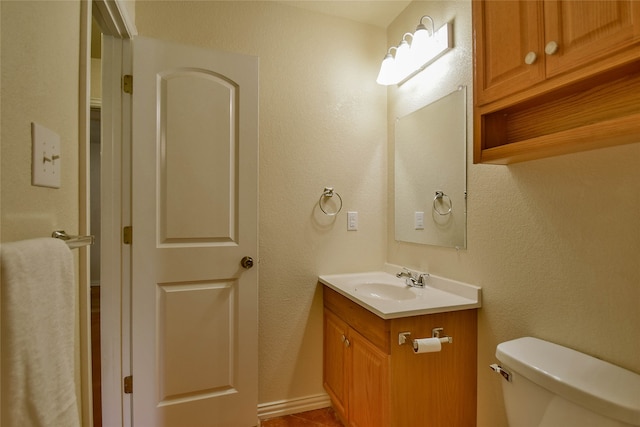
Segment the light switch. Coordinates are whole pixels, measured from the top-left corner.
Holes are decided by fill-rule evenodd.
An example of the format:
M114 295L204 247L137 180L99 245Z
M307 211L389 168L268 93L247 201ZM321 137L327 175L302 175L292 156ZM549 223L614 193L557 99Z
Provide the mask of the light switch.
M414 229L419 230L423 230L424 228L424 212L415 212L414 215Z
M61 178L61 155L60 138L58 134L36 123L32 123L32 185L54 188L60 188Z
M358 228L358 212L350 211L349 210L347 217L348 224L347 225L347 230L350 231L356 231Z

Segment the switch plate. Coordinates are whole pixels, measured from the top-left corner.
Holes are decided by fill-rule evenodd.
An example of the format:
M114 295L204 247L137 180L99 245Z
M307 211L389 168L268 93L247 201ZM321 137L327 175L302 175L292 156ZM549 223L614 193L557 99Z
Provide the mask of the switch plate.
M423 230L424 228L424 212L415 212L414 215L414 229L417 230Z
M32 133L32 185L54 188L60 188L61 184L61 161L60 138L58 134L36 123L32 123L31 129Z
M350 211L349 210L347 217L348 222L347 226L347 230L350 231L356 231L358 228L358 212Z

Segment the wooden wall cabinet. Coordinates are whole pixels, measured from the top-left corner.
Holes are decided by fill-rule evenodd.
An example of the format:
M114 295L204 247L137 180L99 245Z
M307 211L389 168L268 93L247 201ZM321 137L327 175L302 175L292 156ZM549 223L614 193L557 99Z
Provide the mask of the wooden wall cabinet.
M510 163L623 143L640 142L640 2L633 0L613 1L542 0L509 2L490 0L474 0L472 4L475 58L474 93L474 163Z
M329 288L324 287L324 386L332 401L334 408L347 427L472 427L476 425L476 375L477 317L476 309L384 320ZM453 344L444 344L441 352L414 355L411 345L398 345L398 333L410 331L414 337L429 337L434 327L443 327L446 333L454 338Z

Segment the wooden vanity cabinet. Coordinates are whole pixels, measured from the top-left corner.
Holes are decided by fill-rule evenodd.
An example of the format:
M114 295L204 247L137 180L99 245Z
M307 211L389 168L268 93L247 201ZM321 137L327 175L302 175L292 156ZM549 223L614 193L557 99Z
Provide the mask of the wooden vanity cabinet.
M640 83L640 2L633 0L543 0L508 2L492 0L476 0L472 2L475 64L474 81L474 163L509 163L611 145L640 141L638 137L640 107L638 87Z
M386 342L366 332L371 339L366 338L344 320L324 305L324 386L331 398L334 408L344 423L349 426L376 427L389 427L389 351L388 330L386 334ZM377 317L363 309L359 310L340 303L340 298L347 299L340 296L330 300L338 302L337 311L347 315L354 322L360 325L372 320L369 315ZM345 308L348 312L343 312L340 308Z
M476 422L476 363L477 327L476 309L384 320L327 287L323 287L324 303L324 365L323 380L325 389L331 398L334 408L347 427L474 427ZM398 345L399 332L411 332L413 337L431 337L431 329L442 326L445 332L455 338L452 344L444 344L441 353L414 354L411 344Z

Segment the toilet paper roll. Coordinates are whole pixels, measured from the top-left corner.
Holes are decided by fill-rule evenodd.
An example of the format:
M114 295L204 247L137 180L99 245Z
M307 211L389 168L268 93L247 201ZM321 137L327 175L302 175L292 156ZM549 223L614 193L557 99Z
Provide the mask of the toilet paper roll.
M421 353L437 352L441 351L441 343L439 338L424 338L422 339L417 339L413 340L413 345L414 353L418 354Z

